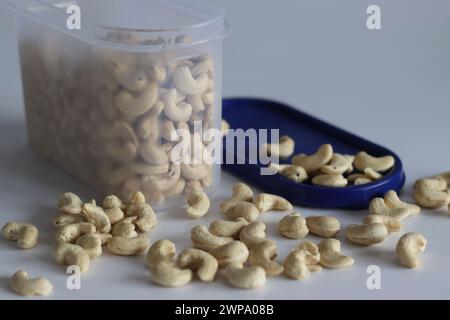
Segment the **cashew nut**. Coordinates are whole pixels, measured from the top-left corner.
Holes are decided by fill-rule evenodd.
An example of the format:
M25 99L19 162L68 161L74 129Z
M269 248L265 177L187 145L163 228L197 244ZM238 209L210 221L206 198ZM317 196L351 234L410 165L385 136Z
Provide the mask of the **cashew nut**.
M249 202L239 201L233 200L234 204L224 212L224 215L230 219L235 220L239 218L243 218L248 221L251 222L257 219L259 215L259 211L257 207L253 203ZM224 211L226 207L227 207L233 202L227 201L226 204L224 203L221 204L221 211Z
M357 178L354 180L354 184L355 186L359 185L363 185L368 184L373 182L374 181L370 179L365 177L359 177L361 178Z
M147 264L148 265L150 269L157 263L158 263L161 258L168 258L172 260L175 257L176 253L176 248L174 243L169 240L163 239L161 239L154 243L149 249L146 256Z
M254 266L258 266L262 267L265 271L267 276L274 276L283 273L284 267L275 261L277 254L277 246L275 242L271 240L266 240L254 246L250 251L249 258L250 264Z
M386 205L390 208L405 208L409 210L410 214L411 215L415 215L420 213L421 209L419 206L412 204L407 203L400 200L396 192L392 190L385 194L384 199Z
M370 214L364 218L363 223L364 224L380 223L385 225L389 233L397 232L401 231L402 227L402 226L401 222L397 219L392 217L383 215Z
M305 169L299 166L291 165L285 165L273 164L274 163L270 164L269 169L271 169L283 176L298 183L302 183L308 179L308 174Z
M271 194L263 193L261 193L256 196L253 202L261 213L274 210L282 211L286 211L294 209L293 208L292 204L287 200L280 196Z
M82 207L82 212L87 221L88 222L94 225L99 233L109 233L111 230L111 225L110 221L108 217L101 207L89 203L85 203Z
M137 133L140 138L145 141L149 141L147 140L153 141L157 140L159 137L160 130L159 125L160 127L159 119L157 116L151 117L147 117L145 116L138 122L137 127ZM154 109L155 108L160 108L164 109L164 103L160 101L158 101L155 105Z
M226 279L229 284L235 287L243 289L253 289L264 285L266 281L266 274L263 268L259 267L260 266L243 267L239 265L231 265L226 268L225 275Z
M166 81L167 77L167 70L164 66L156 65L152 65L149 69L149 73L148 71L149 77L150 79L157 82L157 83L162 84Z
M309 241L303 241L287 256L284 262L284 270L287 275L292 278L298 280L303 280L307 278L312 272L317 272L321 270L321 268L318 264L320 261L320 257L319 248L313 243Z
M334 217L330 216L310 216L306 218L306 223L308 228L311 233L324 238L330 238L336 236L339 232L341 227L339 220Z
M61 227L66 225L78 223L83 222L85 222L85 220L83 216L82 215L72 214L63 214L56 216L53 220L53 225L56 227Z
M421 179L415 182L414 187L414 197L417 203L422 207L434 209L440 208L446 206L450 201L450 194L448 190L448 185L445 179L441 177L436 177L434 178L429 178Z
M294 152L295 145L295 141L290 137L286 135L281 137L280 136L279 143L269 144L263 144L262 147L264 151L264 153L268 155L269 156L273 156L278 157L282 159L286 159L290 157Z
M250 249L254 246L266 240L266 236L265 232L266 226L263 222L259 221L256 221L249 224L243 228L240 234L240 240L247 245L248 248Z
M373 169L369 167L364 169L364 175L369 179L373 181L381 179L383 176L379 173Z
M137 236L139 234L135 231L136 227L133 223L137 218L138 217L129 217L134 219L131 222L127 219L125 219L119 222L112 227L112 231L111 232L112 236L116 237L129 238L133 238Z
M181 174L181 166L171 163L170 167L168 172L161 175L157 175L147 176L143 178L143 187L150 192L148 193L162 192L166 191L175 186L175 184L179 181Z
M329 164L324 166L320 168L320 171L325 174L334 174L341 175L347 172L352 168L353 158L352 156L342 155L343 154L334 153Z
M234 199L243 201L247 201L251 202L253 198L254 195L252 190L247 184L240 182L234 185L232 189L232 199Z
M57 230L55 240L63 242L72 243L76 241L76 239L85 234L96 233L96 228L93 224L86 222L79 223L71 224L63 226Z
M57 203L59 209L61 213L74 214L80 214L81 212L82 200L75 194L70 192L66 192L59 196Z
M369 224L359 225L352 224L354 225L349 225L346 232L346 236L349 241L353 243L368 246L376 244L383 242L388 235L388 230L384 224L380 223L373 223Z
M146 202L145 195L140 191L135 191L130 197L128 201L128 204L136 204L140 203L141 204L145 204ZM168 165L167 168L168 170Z
M249 251L247 247L243 242L239 241L233 241L218 247L212 250L211 253L217 260L220 267L225 267L232 264L244 265L247 260L249 255Z
M182 164L181 167L181 173L183 177L184 178L189 181L193 181L200 180L204 179L208 174L209 170L210 170L207 165L203 164Z
M28 272L21 270L15 273L12 277L10 283L13 290L20 295L25 296L46 296L50 294L53 290L53 286L49 280L43 277L33 278L32 279L28 277Z
M210 56L206 56L203 58L191 68L191 70L193 77L196 77L202 74L206 74L209 72L213 72L213 68L214 66L212 58Z
M325 267L333 269L344 268L353 265L354 261L350 256L341 255L341 242L336 239L331 238L329 239L325 239L320 242L318 246L320 254L320 264Z
M201 225L196 225L191 231L191 241L194 247L202 250L209 251L233 241L234 239L230 237L219 237L212 234L209 231L205 226Z
M222 119L221 124L221 128L222 136L226 136L226 135L230 129L230 125L226 120Z
M209 80L207 74L201 74L195 79L192 74L190 69L186 66L180 66L174 71L173 78L173 82L175 86L178 90L184 94L189 95L201 95L206 92L208 85Z
M380 215L387 216L394 218L400 221L402 221L410 216L412 211L408 208L404 207L403 208L399 207L393 207L391 208L387 206L384 199L382 198L375 198L370 202L369 209L370 214Z
M156 165L165 165L169 160L168 156L166 152L162 146L151 140L149 140L145 143L142 143L139 147L138 151L140 156L146 161L151 164Z
M321 168L326 165L331 161L333 154L333 147L329 144L325 144L318 148L315 154L309 156L304 154L295 155L292 159L292 164L298 166L303 167L309 175L309 173L317 172Z
M138 255L144 253L148 249L149 245L149 240L146 234L142 234L132 238L114 237L108 241L107 246L110 252L116 255L129 256Z
M128 206L127 212L127 216L131 217L136 216L137 218L134 222L140 231L144 232L148 232L157 226L157 217L154 211L150 205L146 203L138 202Z
M143 89L147 84L147 79L146 75L135 67L131 67L123 63L119 63L115 60L110 66L115 79L119 83L128 90L135 91L139 91Z
M428 242L426 238L422 235L418 233L407 233L401 237L397 243L396 248L396 253L399 260L401 264L409 268L416 268L420 266L421 262L419 258L419 254L425 251Z
M334 187L343 187L347 186L348 182L349 181L340 174L322 174L315 176L312 180L312 184L321 186Z
M208 211L210 207L210 201L208 197L204 192L198 191L193 191L188 195L187 199L188 205L189 206L186 211L189 218L195 219L200 218L207 214Z
M80 268L80 272L84 273L89 270L90 265L90 261L89 254L80 246L75 244L71 244L66 242L59 241L54 251L54 256L57 263L68 266L72 265L76 265Z
M123 114L127 119L133 120L149 111L153 107L157 101L158 97L158 86L156 82L151 82L145 87L147 88L137 95L129 92L125 90L120 91L115 98L116 106Z
M186 98L186 102L192 106L192 108L193 112L198 113L196 112L201 112L205 110L205 106L202 100L202 97L198 95L196 96L189 96Z
M9 222L3 226L2 230L2 234L4 238L8 240L17 241L17 246L22 249L30 249L36 246L38 242L38 237L39 233L37 228L31 224L14 222Z
M209 231L214 235L221 237L231 237L235 239L239 238L240 233L243 228L248 224L247 220L241 217L236 219L236 221L216 220L211 223L209 227Z
M123 211L120 207L114 207L116 208L105 209L105 213L107 216L109 220L111 225L114 225L123 219L125 215Z
M192 271L189 269L179 269L175 264L173 259L176 254L176 249L174 244L168 240L159 240L152 245L147 254L147 262L151 272L152 280L159 285L167 287L179 287L188 284L192 279Z
M105 210L110 209L121 208L122 206L122 202L117 196L113 195L110 195L106 197L105 198L103 201L103 207Z
M179 138L177 133L176 130L177 130L174 125L172 121L166 119L166 120L163 121L161 125L161 137L167 141L178 141Z
M85 234L81 236L76 240L76 244L83 248L87 253L89 257L91 260L96 258L102 255L102 240L94 234Z
M191 249L186 249L181 252L177 259L178 265L182 268L188 268L192 271L196 271L197 276L200 280L205 282L209 282L213 281L216 273L218 269L218 262L214 256L204 251L197 249L189 248Z
M395 164L395 160L393 156L374 157L363 151L356 154L355 159L353 163L357 170L364 172L366 168L371 168L377 172L384 172L392 168Z
M309 230L306 224L306 219L302 217L300 213L292 213L282 218L279 222L278 226L278 230L280 234L287 238L292 239L301 239L306 237L309 231Z
M174 88L169 90L166 94L164 98L164 105L165 103L164 113L169 119L175 122L188 122L192 114L192 107L189 103L183 102L177 104L177 90ZM168 140L171 141L172 139Z

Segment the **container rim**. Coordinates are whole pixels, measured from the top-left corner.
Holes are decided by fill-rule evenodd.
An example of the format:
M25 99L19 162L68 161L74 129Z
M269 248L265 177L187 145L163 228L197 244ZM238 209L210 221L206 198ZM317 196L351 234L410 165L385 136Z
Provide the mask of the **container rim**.
M5 0L5 6L13 11L56 29L71 36L95 46L100 47L137 52L149 52L173 49L181 49L203 44L215 40L225 39L231 32L231 24L226 18L226 10L208 2L202 1L202 5L209 9L208 14L214 11L214 15L211 19L188 25L184 25L179 27L151 29L149 28L129 28L98 24L88 20L83 20L82 29L73 31L61 26L61 22L65 21L68 17L64 9L43 0ZM207 29L206 36L202 37L191 42L171 43L172 44L144 43L135 44L119 42L108 40L99 36L109 32L124 33L142 36L173 34L182 36L191 31ZM199 8L177 0L164 0L166 1L155 0L163 3L167 6L181 10L198 10ZM76 4L76 1L63 2L68 5ZM41 10L32 11L31 4L36 8L41 8ZM44 16L43 12L44 10L48 11Z

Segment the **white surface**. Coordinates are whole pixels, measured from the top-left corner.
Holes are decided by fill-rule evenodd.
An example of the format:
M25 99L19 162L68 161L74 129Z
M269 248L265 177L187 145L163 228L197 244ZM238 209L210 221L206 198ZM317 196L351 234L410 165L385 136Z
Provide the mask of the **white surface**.
M407 179L403 198L411 200L411 184L418 178L450 169L450 107L450 46L447 40L450 27L450 2L443 0L427 1L376 1L382 7L383 31L368 31L365 27L365 10L372 2L359 0L331 1L298 1L216 0L226 7L234 28L233 36L226 42L224 95L264 96L284 101L395 150L404 161ZM423 258L423 268L416 270L403 269L395 263L394 245L401 234L395 234L382 244L367 249L344 243L343 249L357 261L351 269L337 271L325 270L300 283L283 277L270 278L264 288L251 291L236 290L227 286L221 278L214 284L193 283L185 288L169 289L157 287L150 280L144 257L128 258L105 255L92 263L91 270L82 280L82 291L66 290L64 269L53 262L51 251L52 236L51 219L55 214L54 200L61 191L71 190L89 198L90 193L75 181L34 154L27 145L23 114L17 55L12 28L13 18L0 6L0 33L2 41L0 67L0 226L10 220L21 220L35 223L41 231L41 242L35 250L18 251L12 242L0 241L0 299L18 298L9 290L8 279L16 270L24 268L33 276L46 276L53 282L55 289L51 298L59 299L104 298L147 299L281 299L355 298L369 299L392 298L450 298L450 257L448 234L450 219L445 210L433 211L424 210L420 216L408 219L403 230L422 232L430 242ZM198 223L207 224L220 215L214 211L207 219L196 221L187 220L181 211L159 216L160 223L151 236L152 242L162 237L174 240L180 250L189 244L189 230ZM280 262L298 242L282 239L276 232L277 222L284 213L272 213L261 216L268 226L267 235L278 242ZM298 208L304 215L329 214L339 218L343 226L361 221L365 212L327 211ZM368 290L366 268L373 263L381 267L382 290ZM223 193L219 198L227 196L234 179L224 173Z

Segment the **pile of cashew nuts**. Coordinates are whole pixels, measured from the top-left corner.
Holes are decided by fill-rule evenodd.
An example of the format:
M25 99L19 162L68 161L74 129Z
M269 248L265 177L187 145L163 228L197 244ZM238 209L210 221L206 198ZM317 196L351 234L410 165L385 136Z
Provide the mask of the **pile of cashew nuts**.
M268 166L274 172L298 183L304 183L309 182L315 185L331 187L345 187L349 185L361 185L373 182L382 178L384 173L391 169L395 164L395 159L391 156L375 157L363 151L353 155L335 153L331 144L324 144L312 155L301 154L293 156L291 160L291 164L277 164L273 163ZM272 156L277 156L281 159L288 159L294 154L295 141L291 138L287 136L281 136L279 144L264 144L262 147L266 154Z
M200 191L214 184L213 166L207 163L179 164L172 157L172 152L181 139L193 148L206 148L208 142L193 129L196 123L204 131L210 128L220 128L219 108L215 107L214 58L207 53L170 50L153 53L138 53L86 47L73 54L60 42L69 41L49 32L44 41L26 40L20 45L25 102L30 143L40 154L63 168L100 194L112 193L127 199L136 191L142 191L153 206L194 189ZM109 35L108 41L136 44L140 40L122 35ZM190 137L177 135L176 129L187 129ZM190 41L189 36L175 39L176 43Z
M104 245L113 255L132 256L146 254L146 263L154 283L166 287L177 287L186 285L196 278L204 282L211 282L221 276L234 288L253 289L264 285L269 277L283 275L296 280L303 280L323 268L334 269L351 267L355 259L342 253L342 243L337 238L342 228L339 220L331 216L303 216L293 210L292 204L281 196L265 193L255 194L249 186L243 183L235 183L231 197L220 203L220 212L225 218L212 221L208 227L200 224L191 229L191 247L186 248L178 254L174 243L167 239L158 240L151 245L147 233L156 227L157 221L155 213L142 192L136 191L125 201L114 195L107 196L99 207L94 199L85 203L76 195L69 192L62 194L58 199L58 209L61 213L52 220L56 228L54 256L58 264L79 266L81 273L88 272L91 260L102 255ZM449 181L450 173L444 173L417 181L414 187L414 195L419 206L403 202L394 191L390 191L382 197L371 200L368 214L361 223L347 226L345 234L348 243L364 246L371 246L381 243L392 233L400 232L403 228L402 221L421 212L421 207L440 208L450 204ZM426 250L427 239L419 233L409 232L400 237L395 248L399 263L407 268L418 268L421 264L420 254ZM265 224L258 219L262 213L272 211L292 211L278 221L278 233L287 239L301 240L282 261L277 261L277 242L267 237ZM19 270L11 277L11 287L18 294L27 296L51 294L53 286L47 278L29 278L27 271ZM9 222L2 229L3 238L15 241L20 249L32 249L38 244L38 229L30 223ZM193 219L200 219L211 211L211 201L203 191L193 190L187 196L186 216ZM307 239L309 234L324 238L317 244Z

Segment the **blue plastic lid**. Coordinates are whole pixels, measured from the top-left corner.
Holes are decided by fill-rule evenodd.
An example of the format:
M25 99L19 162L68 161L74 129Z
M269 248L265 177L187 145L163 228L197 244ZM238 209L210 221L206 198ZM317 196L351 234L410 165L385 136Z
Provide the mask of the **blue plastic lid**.
M288 135L296 141L294 155L299 153L312 154L323 144L331 144L335 152L343 154L355 154L361 151L365 151L374 156L381 156L392 155L395 159L395 166L380 179L368 184L338 188L313 185L309 183L297 183L281 175L261 175L261 168L267 166L260 163L250 164L248 160L249 154L248 143L246 146L245 155L227 149L227 143L223 142L223 168L227 171L267 192L276 194L284 197L294 204L307 207L330 208L367 209L373 197L381 197L390 190L400 191L405 182L405 177L402 162L398 156L390 150L318 119L281 103L267 100L246 98L223 99L223 117L230 125L230 129L279 129L279 136ZM237 164L237 158L241 159L245 157L245 164ZM232 163L226 163L227 156L233 159ZM281 160L280 163L290 163L291 159Z

